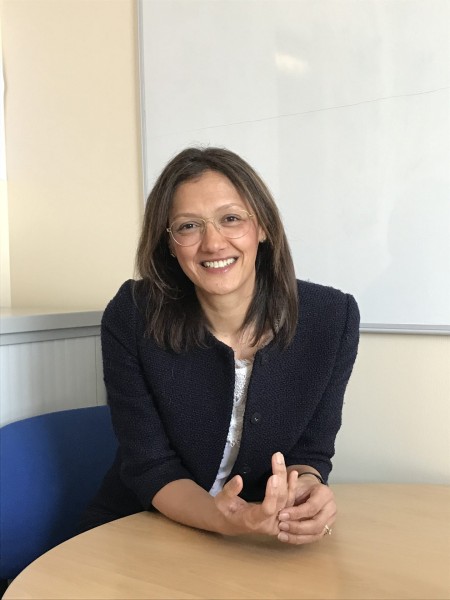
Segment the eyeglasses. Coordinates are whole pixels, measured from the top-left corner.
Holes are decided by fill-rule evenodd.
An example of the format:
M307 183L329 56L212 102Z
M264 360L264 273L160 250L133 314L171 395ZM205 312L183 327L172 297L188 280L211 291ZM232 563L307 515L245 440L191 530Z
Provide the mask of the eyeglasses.
M212 223L218 232L226 238L235 239L242 237L247 234L250 228L250 220L255 216L246 211L239 209L227 207L227 209L218 212L215 217L205 219L198 217L179 217L175 219L167 230L170 234L176 243L182 246L191 246L200 242L206 230L206 226L208 222Z

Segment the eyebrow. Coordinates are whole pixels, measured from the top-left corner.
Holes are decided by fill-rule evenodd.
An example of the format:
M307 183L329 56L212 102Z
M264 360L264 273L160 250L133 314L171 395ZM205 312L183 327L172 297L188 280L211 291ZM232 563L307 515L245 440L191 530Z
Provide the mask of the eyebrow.
M234 203L229 203L231 204L226 204L221 206L215 211L216 213L219 211L233 207L235 207L240 210L243 210L247 211L247 209L238 205ZM194 217L203 218L203 217L195 213L185 212L183 213L178 213L173 216L172 219L173 220L180 217Z

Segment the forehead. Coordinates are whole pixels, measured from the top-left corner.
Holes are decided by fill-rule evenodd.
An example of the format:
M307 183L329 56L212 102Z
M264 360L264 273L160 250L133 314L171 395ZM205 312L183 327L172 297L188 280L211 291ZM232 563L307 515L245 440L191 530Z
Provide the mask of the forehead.
M239 206L244 209L248 209L248 204L228 178L224 175L220 173L212 171L207 171L197 178L180 184L175 193L172 202L170 213L171 217L184 213L189 213L203 215L207 215L223 206L231 204Z

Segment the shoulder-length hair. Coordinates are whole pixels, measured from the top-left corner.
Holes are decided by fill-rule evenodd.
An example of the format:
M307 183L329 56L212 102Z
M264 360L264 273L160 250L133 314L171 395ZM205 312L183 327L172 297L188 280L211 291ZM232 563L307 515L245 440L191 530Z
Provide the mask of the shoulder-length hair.
M250 206L267 239L259 244L256 260L256 282L254 294L242 326L242 331L249 329L253 332L251 343L256 347L264 338L271 331L277 343L286 348L294 336L298 317L297 286L292 258L278 209L266 185L250 165L236 154L226 149L208 147L204 148L188 148L176 155L166 166L155 183L147 201L141 234L136 257L136 271L141 280L136 285L140 301L144 303L147 332L161 347L180 352L196 347L206 347L211 340L207 320L197 299L194 286L170 253L168 232L170 211L174 194L181 183L198 178L207 171L219 172L228 178Z

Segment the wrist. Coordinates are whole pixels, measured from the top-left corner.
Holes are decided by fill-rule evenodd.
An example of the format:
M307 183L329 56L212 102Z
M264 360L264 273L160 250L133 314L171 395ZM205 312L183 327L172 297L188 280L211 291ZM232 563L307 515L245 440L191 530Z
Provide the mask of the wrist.
M325 483L321 476L317 473L315 473L311 471L306 471L298 474L298 480L302 477L308 477L313 480L317 483L325 485Z
M225 536L237 536L245 532L239 528L236 523L233 523L222 511L217 504L214 497L213 499L215 510L215 514L213 519L214 523L214 530L218 533Z

